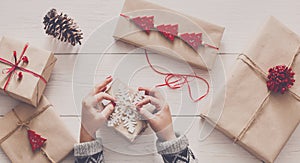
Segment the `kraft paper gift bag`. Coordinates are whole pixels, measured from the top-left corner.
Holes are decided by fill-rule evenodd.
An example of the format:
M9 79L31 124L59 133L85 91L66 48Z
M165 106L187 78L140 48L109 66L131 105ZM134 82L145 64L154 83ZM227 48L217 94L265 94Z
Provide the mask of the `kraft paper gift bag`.
M38 105L55 64L56 60L52 52L40 49L30 45L7 37L3 37L0 43L0 92L7 94L12 97L23 102L30 104L36 107Z
M273 17L270 17L249 47L237 58L236 64L226 84L226 90L224 107L219 107L222 102L221 98L213 103L208 113L200 115L205 119L212 124L216 124L216 128L232 139L258 158L268 163L274 162L274 161L298 125L300 120L300 58L299 54L300 42L299 36L293 32ZM276 88L271 86L269 90L267 84L269 74L268 69L279 65L284 65L291 69L295 73L294 77L295 81L291 88L282 93L270 90L276 90ZM275 81L283 79L280 76Z
M42 96L39 106L36 108L28 104L22 103L17 106L11 111L6 114L3 118L0 118L0 145L3 150L13 163L24 163L22 162L38 163L59 162L71 152L76 141L70 133L60 118L55 112L52 105L50 103L46 98L47 97ZM34 132L39 135L43 138L47 139L40 149L33 150L30 143L29 138L28 132Z
M171 25L178 24L178 34L189 33L202 33L202 37L203 41L217 48L216 49L202 46L196 50L191 47L185 42L177 37L172 41L166 39L163 35L156 31L152 31L149 33L143 31L132 22L120 16L113 36L117 39L125 42L157 53L166 55L176 59L183 60L194 66L204 69L211 69L216 58L218 50L222 37L225 28L199 19L194 17L185 15L170 9L142 0L126 0L123 8L121 12L123 14L131 17L154 16L154 23L157 25Z

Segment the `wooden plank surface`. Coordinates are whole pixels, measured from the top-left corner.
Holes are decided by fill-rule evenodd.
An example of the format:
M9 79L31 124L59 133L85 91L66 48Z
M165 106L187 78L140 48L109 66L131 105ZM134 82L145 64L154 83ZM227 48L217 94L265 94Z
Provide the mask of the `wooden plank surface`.
M74 137L79 137L80 115L80 102L83 96L93 87L94 83L102 80L105 76L109 75L123 68L117 64L133 57L138 61L146 61L142 50L137 50L133 56L123 58L127 52L132 52L135 47L119 42L115 43L111 36L113 32L115 20L122 8L123 0L94 0L84 1L80 0L64 1L28 0L24 1L8 0L2 0L0 6L0 36L7 36L16 38L20 40L27 41L36 46L54 51L58 60L51 78L46 89L45 94L53 104ZM229 163L236 162L255 163L259 161L219 132L214 131L204 140L200 139L200 135L209 133L201 133L201 128L203 124L198 115L208 105L215 90L222 86L224 79L223 75L229 73L236 57L250 42L262 23L271 15L275 16L295 32L300 34L300 26L298 18L300 14L300 1L294 0L266 0L262 1L256 0L249 1L243 0L211 0L207 1L201 0L166 0L162 1L156 0L151 1L176 10L226 27L219 57L213 70L209 73L205 72L194 67L191 70L204 77L212 83L212 91L210 96L196 105L189 103L188 99L182 100L182 90L171 91L165 88L165 91L172 109L175 129L187 135L192 149L200 162L222 162ZM108 128L101 132L105 149L105 162L162 162L161 157L155 153L155 138L150 130L145 131L145 136L140 137L135 144L129 144ZM84 42L92 38L95 30L101 28L105 34L92 44L85 45L81 50L79 46L73 47L59 42L44 34L42 20L47 11L52 8L56 8L67 13L77 21L84 33ZM299 126L275 162L282 163L298 163L300 159L300 131ZM152 86L163 81L163 76L158 76L148 69L143 69L142 73L138 73L130 84L135 87L142 83L146 86ZM157 65L165 65L165 70L190 72L190 68L185 64L174 61L163 64L164 60L151 54L150 59ZM0 116L2 116L18 103L18 102L4 95L0 95ZM81 64L78 59L103 61L101 64L95 63L96 67L95 71L86 71L81 68ZM193 88L202 92L205 88L201 83L194 83ZM0 150L0 162L10 162L5 154ZM62 162L75 162L72 153ZM99 44L99 49L89 48ZM114 43L111 47L106 49L109 43ZM118 149L117 145L127 147ZM181 103L177 101L184 101L188 103ZM94 80L81 80L86 78Z

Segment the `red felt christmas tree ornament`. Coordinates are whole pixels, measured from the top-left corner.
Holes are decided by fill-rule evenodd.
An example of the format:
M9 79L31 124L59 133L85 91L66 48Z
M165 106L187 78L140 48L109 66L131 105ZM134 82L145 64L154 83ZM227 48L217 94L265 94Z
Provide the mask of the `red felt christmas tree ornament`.
M202 44L202 33L196 33L198 34L192 33L183 33L185 34L181 34L180 36L182 40L183 40L195 50L197 50Z
M38 134L34 132L36 131L31 130L27 130L28 134L28 138L31 145L32 149L33 152L41 148L42 148L45 143L47 139L42 137Z
M134 23L148 34L150 33L150 32L154 27L154 20L153 22L154 16L145 16L143 17L136 17L131 19Z
M269 69L269 73L267 78L268 78L267 82L267 86L269 90L276 93L279 92L283 94L290 88L294 85L295 80L294 77L295 73L292 70L292 69L284 65L280 65Z
M170 25L166 25L162 24L164 25L160 25L156 27L158 31L164 35L165 37L171 41L174 41L175 38L178 34L178 24L172 25L168 24Z

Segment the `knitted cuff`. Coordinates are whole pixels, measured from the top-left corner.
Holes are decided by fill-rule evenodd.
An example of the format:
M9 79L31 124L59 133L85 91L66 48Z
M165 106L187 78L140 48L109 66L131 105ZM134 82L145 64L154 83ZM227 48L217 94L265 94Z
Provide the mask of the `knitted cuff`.
M90 142L80 143L74 145L74 156L77 157L81 157L93 155L102 151L103 150L102 145L101 139L97 139L95 140Z
M174 154L179 152L187 148L189 144L188 140L186 136L181 136L176 139L168 141L163 142L159 140L157 140L156 144L158 153L162 155L170 154Z

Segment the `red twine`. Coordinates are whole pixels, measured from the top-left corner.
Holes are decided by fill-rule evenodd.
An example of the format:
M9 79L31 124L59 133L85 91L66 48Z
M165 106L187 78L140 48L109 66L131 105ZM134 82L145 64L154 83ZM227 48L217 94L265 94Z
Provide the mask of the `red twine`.
M284 65L280 65L269 69L269 73L267 82L267 86L269 90L276 93L279 92L283 94L290 88L292 87L295 81L294 77L295 73L292 70L292 69Z
M27 51L28 45L29 44L25 44L25 47L24 47L22 52L18 60L17 57L17 52L15 51L13 51L14 63L11 62L3 58L0 58L0 62L8 65L12 67L2 70L3 75L4 74L8 74L7 80L4 86L3 90L6 91L8 85L10 81L12 76L16 70L18 70L29 73L36 77L40 78L44 83L47 83L47 81L40 75L34 72L19 66L20 62L22 61L27 64L28 62L28 57L24 56L26 49ZM18 74L18 78L20 81L23 77L23 76L22 72L19 72Z
M157 85L156 87L159 87L166 86L172 89L176 89L180 88L186 84L187 84L189 95L191 100L195 102L197 102L201 100L207 96L209 92L210 88L210 86L207 80L195 74L194 75L190 74L182 74L170 73L162 72L154 68L149 59L149 57L146 49L145 52L145 53L147 61L152 70L157 73L165 76L165 82L166 83ZM192 92L191 87L189 82L190 82L189 78L196 79L203 81L207 87L207 88L206 92L202 95L195 99L192 95Z
M28 64L29 61L27 56L23 56L22 59L23 62L27 64Z
M24 73L20 72L18 74L18 78L20 81L23 77L23 74Z

